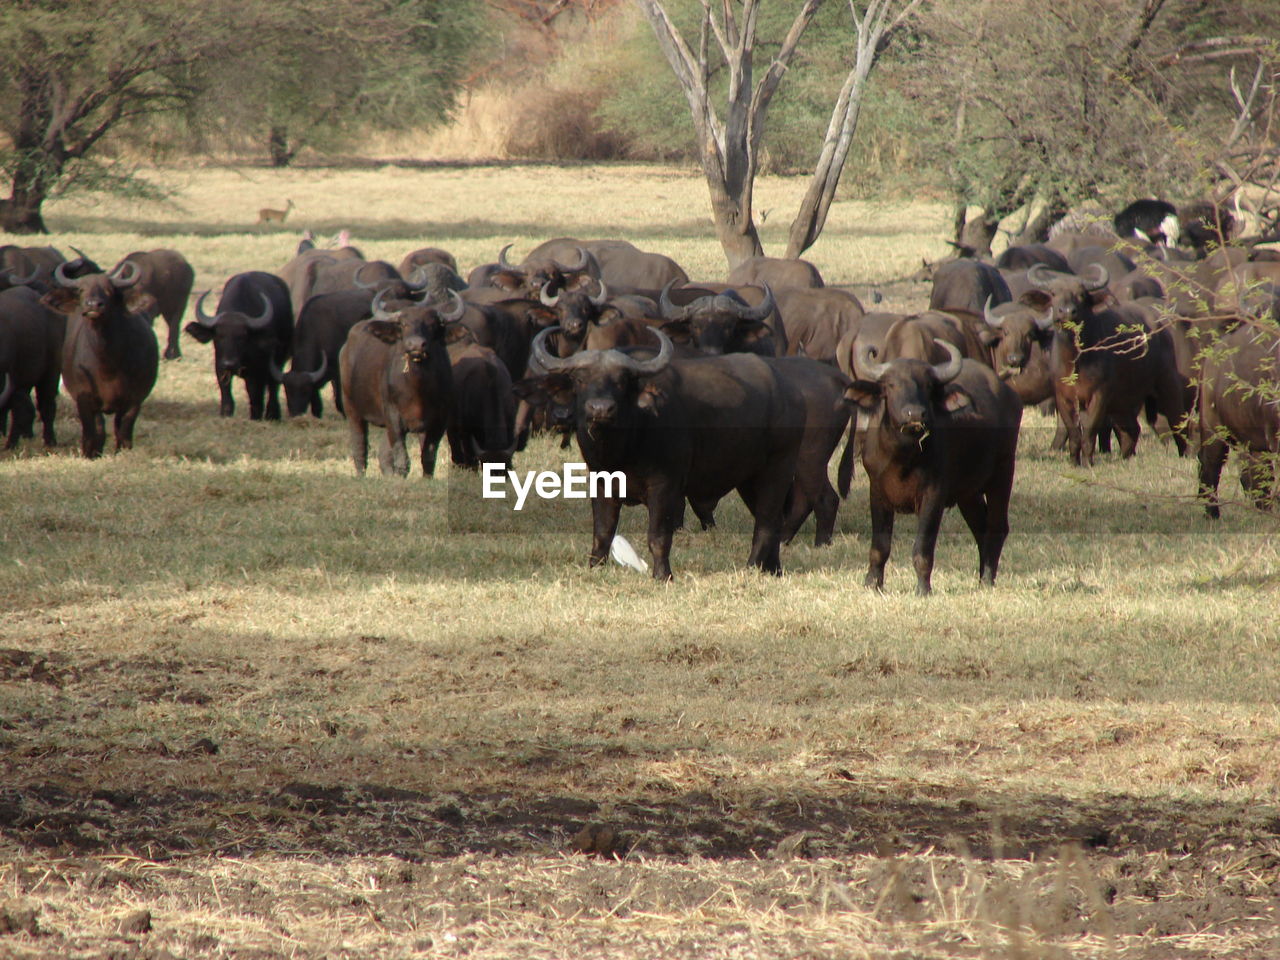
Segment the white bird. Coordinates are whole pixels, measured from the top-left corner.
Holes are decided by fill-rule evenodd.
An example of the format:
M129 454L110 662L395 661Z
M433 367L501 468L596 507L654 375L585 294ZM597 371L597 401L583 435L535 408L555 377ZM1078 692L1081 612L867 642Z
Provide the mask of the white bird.
M621 565L643 573L648 571L648 565L637 553L630 543L620 534L615 534L610 546L610 553L614 561Z

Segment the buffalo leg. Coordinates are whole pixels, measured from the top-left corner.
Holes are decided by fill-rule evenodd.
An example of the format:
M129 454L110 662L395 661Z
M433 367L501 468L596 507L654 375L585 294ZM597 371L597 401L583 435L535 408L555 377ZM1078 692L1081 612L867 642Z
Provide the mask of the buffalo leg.
M1138 416L1134 413L1130 414L1118 415L1113 418L1114 427L1120 438L1120 452L1122 460L1134 457L1141 430Z
M116 451L123 449L131 449L133 445L133 435L135 423L140 411L140 403L123 411L117 412L114 419L114 431L116 442Z
M101 456L105 442L106 429L103 414L99 406L93 398L79 398L77 402L77 408L82 427L81 448L83 457L94 459Z
M283 419L279 399L279 385L273 377L264 382L264 390L266 397L265 419L277 421Z
M5 449L14 449L22 436L32 436L34 432L35 409L28 395L20 389L15 389L11 396L10 403L8 409L11 419L7 438L5 444Z
M37 405L42 425L43 442L46 447L56 446L55 423L57 402L58 382L56 376L51 383L37 385L36 389Z
M935 558L936 544L944 511L944 503L939 495L933 494L925 500L920 509L912 557L917 579L916 593L920 596L925 596L931 593L931 576Z
M589 563L592 568L604 563L609 554L610 547L618 525L622 502L619 498L607 497L593 497L592 502L593 528L593 542Z
M1011 459L1002 471L996 475L985 492L985 540L979 551L982 558L981 582L989 586L994 585L1004 544L1009 532L1008 511L1011 498L1014 475L1014 465Z
M438 455L439 435L433 438L424 433L420 446L420 459L424 478L433 476Z
M339 379L335 378L332 382L332 390L334 403L335 407L339 414L345 415L345 409L341 393L341 387Z
M1199 467L1199 495L1206 500L1206 514L1211 519L1220 519L1220 510L1218 496L1218 489L1221 473L1227 457L1228 446L1225 440L1218 436L1209 435L1203 439L1198 453Z
M1080 413L1076 429L1079 445L1080 454L1077 458L1073 448L1073 458L1077 464L1088 467L1093 467L1093 456L1096 439L1104 420L1104 399L1101 392L1095 392L1090 398L1084 410ZM1073 437L1073 444L1077 441Z
M696 500L690 497L689 502L704 531L716 527L716 522L714 512L719 502L715 500ZM683 502L682 502L676 527L683 526Z
M395 475L406 477L409 471L409 464L407 450L405 444L405 432L401 425L388 423L379 451L379 465L383 475Z
M167 327L167 344L163 356L165 360L178 359L181 355L179 341L181 314L176 314L171 317L165 316Z
M1060 425L1065 431L1072 461L1075 465L1080 465L1082 461L1082 438L1078 406L1075 399L1063 396L1058 396L1057 405Z
M980 494L973 497L959 501L957 505L974 539L979 551L979 578L985 582L988 566L987 544L988 514L987 504Z
M883 590L885 566L890 556L895 518L893 509L888 505L878 502L873 494L870 503L870 510L872 530L871 544L869 556L869 568L864 581L866 586L878 590Z
M802 489L800 482L794 482L788 494L784 511L784 519L781 530L781 541L789 545L812 511L812 505Z
M752 545L747 564L756 566L764 572L779 576L782 572L780 551L784 504L789 486L790 471L784 476L776 475L759 477L750 485L737 488L753 514L754 522Z
M368 446L368 425L366 421L357 417L348 417L349 448L357 475L364 475L367 468Z
M317 418L322 418L323 414L322 395L320 387L316 387L312 395L310 402L310 411L313 416Z
M263 419L265 383L256 377L245 376L244 381L247 400L250 408L249 418L254 421Z
M669 558L677 516L683 510L684 498L681 492L661 483L654 483L649 486L647 499L648 513L648 525L647 540L653 564L653 579L669 582L673 578Z
M216 373L216 378L220 394L220 407L219 412L221 417L230 417L234 415L235 405L232 390L232 382L233 376L231 372L221 370Z

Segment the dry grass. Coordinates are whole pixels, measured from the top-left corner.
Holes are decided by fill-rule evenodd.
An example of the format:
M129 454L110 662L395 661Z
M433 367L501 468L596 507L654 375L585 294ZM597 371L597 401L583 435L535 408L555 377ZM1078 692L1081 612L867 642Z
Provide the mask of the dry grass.
M883 597L861 589L869 529L861 486L845 506L832 548L788 547L781 581L744 573L748 516L726 500L717 530L677 535L674 585L659 586L619 568L586 570L587 507L563 504L518 517L479 510L466 478L355 479L338 417L271 424L217 418L209 348L187 341L184 360L164 365L131 453L88 464L66 443L50 455L30 446L0 458L0 895L36 906L39 934L0 935L0 956L369 957L755 956L1256 957L1275 955L1280 830L1275 596L1280 573L1273 521L1236 506L1212 529L1190 499L1194 466L1146 437L1135 460L1076 471L1048 449L1049 421L1028 415L1001 585L978 590L972 545L954 516L945 521L932 600L911 597L906 519ZM351 228L366 253L394 260L424 243L446 246L468 265L557 234L621 235L676 256L701 277L723 273L696 174L650 167L270 172L213 168L155 174L179 191L175 208L60 203L49 211L56 244L75 243L106 262L137 247L177 246L211 287L238 270L279 267L292 252L294 228L248 226L260 205L292 196L299 227ZM937 250L945 209L841 204L812 258L833 280L879 284ZM788 211L801 185L766 179L762 201ZM611 830L621 862L570 851ZM517 466L557 465L561 451L540 439ZM116 933L120 916L150 909L152 934ZM898 284L887 303L918 305L924 290ZM640 512L626 512L623 531L641 530ZM60 437L76 437L64 402Z

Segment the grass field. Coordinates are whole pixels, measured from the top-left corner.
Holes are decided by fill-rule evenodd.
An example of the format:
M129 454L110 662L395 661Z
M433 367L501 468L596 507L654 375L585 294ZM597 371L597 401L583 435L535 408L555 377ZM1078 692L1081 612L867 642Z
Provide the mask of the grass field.
M86 463L64 399L54 452L29 443L0 457L0 950L2 957L1126 957L1274 957L1280 947L1280 564L1276 520L1232 503L1213 527L1193 500L1194 466L1146 435L1129 463L1105 456L1088 472L1050 451L1051 421L1027 414L1002 575L995 591L978 589L975 550L956 515L945 520L931 599L911 595L910 518L901 519L884 595L863 590L869 527L862 473L842 510L834 546L815 550L810 525L784 554L781 580L745 572L750 523L740 503L724 501L717 530L677 534L670 586L617 567L588 571L589 507L582 502L502 515L477 509L473 482L442 465L436 479L355 478L328 394L324 419L270 423L218 418L210 349L184 337L184 359L164 364L129 453ZM652 167L274 171L212 167L154 172L175 194L168 207L82 200L49 206L50 240L110 262L133 249L175 246L196 266L198 290L245 269L277 269L291 256L299 229L350 230L365 254L394 260L427 243L451 249L466 267L556 235L621 236L677 257L698 278L723 275L699 176ZM948 212L941 205L839 203L812 258L831 281L884 288L889 308L922 306L926 288L892 281L941 252ZM767 244L779 245L803 183L765 178L757 190ZM517 458L517 469L558 466L563 454L544 438ZM297 203L287 226L254 227L257 209ZM631 509L621 529L640 543L644 513ZM1222 489L1238 497L1234 466Z

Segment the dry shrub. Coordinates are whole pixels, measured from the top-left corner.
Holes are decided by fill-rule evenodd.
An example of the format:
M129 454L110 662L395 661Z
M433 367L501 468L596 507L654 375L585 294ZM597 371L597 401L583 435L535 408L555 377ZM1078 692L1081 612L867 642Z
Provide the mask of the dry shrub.
M546 87L525 87L518 96L520 107L517 120L508 130L505 145L507 155L531 159L600 161L624 158L627 153L625 140L619 134L605 130L596 116L602 97L598 90L568 86Z

